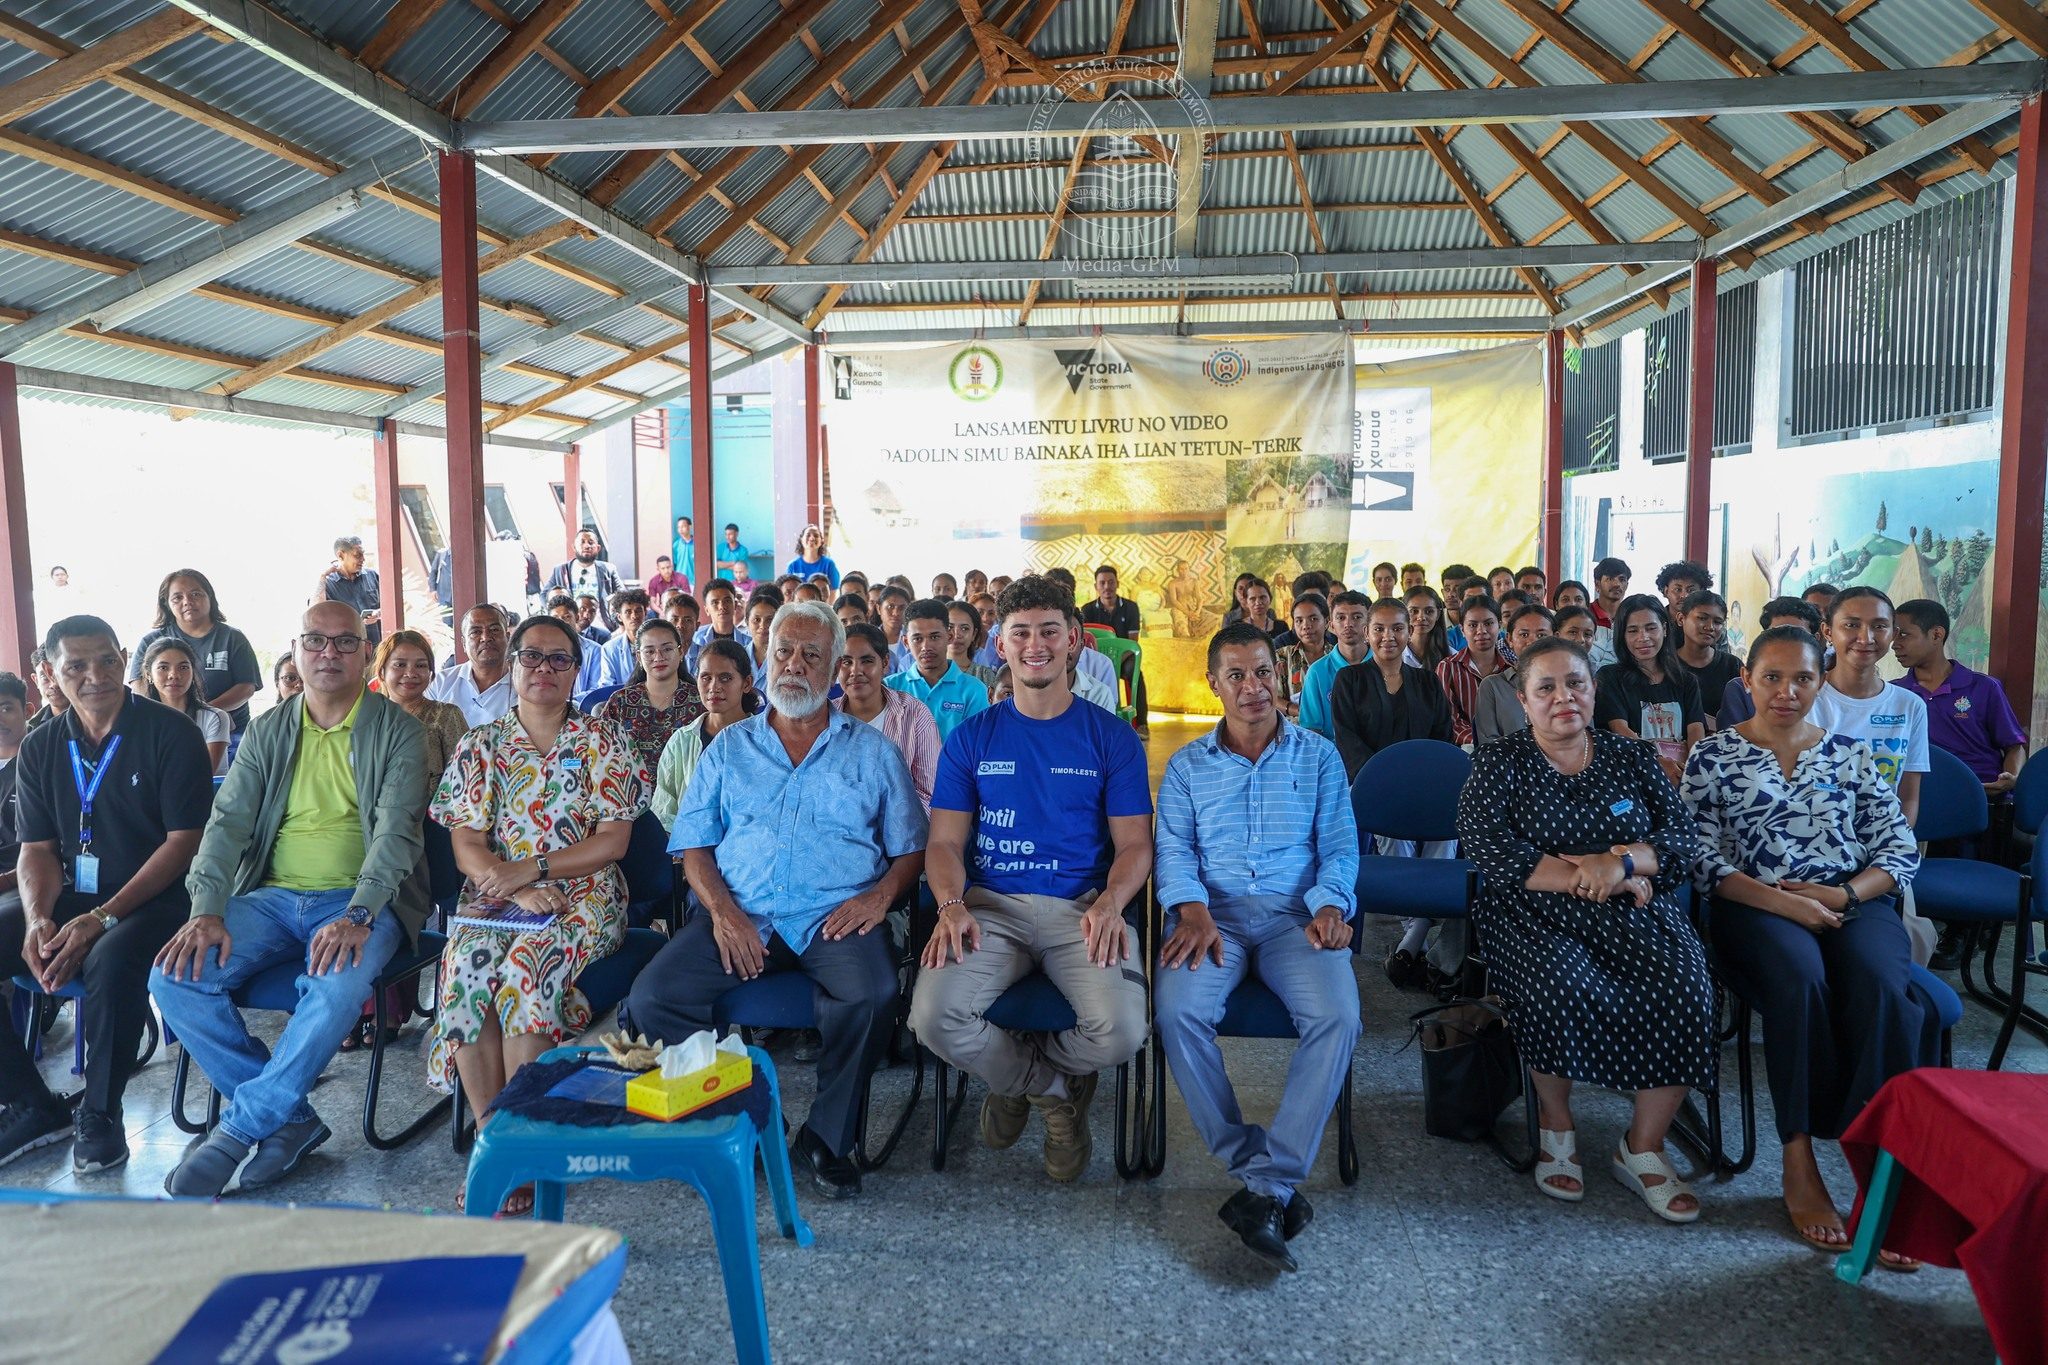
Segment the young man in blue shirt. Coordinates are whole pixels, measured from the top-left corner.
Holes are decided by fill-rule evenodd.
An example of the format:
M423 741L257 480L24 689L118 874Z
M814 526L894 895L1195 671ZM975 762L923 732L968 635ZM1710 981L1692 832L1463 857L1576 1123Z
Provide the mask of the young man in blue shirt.
M912 658L912 667L885 677L885 686L921 701L933 715L942 744L962 722L988 708L988 689L978 680L962 672L949 658L950 620L947 603L934 598L913 603L906 614L904 637Z
M939 913L913 997L911 1023L921 1042L950 1065L982 1077L989 1089L981 1114L982 1139L992 1148L1007 1148L1019 1140L1032 1107L1044 1116L1046 1172L1059 1182L1079 1179L1093 1150L1086 1116L1100 1070L1128 1062L1147 1035L1144 975L1122 914L1143 891L1152 863L1149 784L1144 751L1127 724L1074 696L1068 681L1069 660L1078 643L1071 593L1047 577L1030 576L1008 586L998 600L999 628L1015 691L1012 698L962 723L943 749L933 793L926 873ZM1052 1035L1014 1034L988 1022L984 1012L1007 988L1035 968L1043 972L1073 1007L1077 1027Z
M1162 781L1155 838L1158 899L1167 911L1166 938L1160 951L1155 1016L1160 1041L1198 1133L1243 1187L1218 1213L1256 1256L1289 1272L1299 1268L1285 1243L1308 1223L1312 1211L1297 1190L1313 1164L1323 1129L1342 1088L1360 1026L1359 997L1350 952L1359 854L1344 765L1333 743L1281 717L1273 650L1259 629L1242 622L1220 630L1209 646L1207 677L1226 714L1222 725L1174 753ZM1276 1114L1264 1128L1243 1121L1215 1034L1233 990L1253 971L1281 999L1301 1037Z

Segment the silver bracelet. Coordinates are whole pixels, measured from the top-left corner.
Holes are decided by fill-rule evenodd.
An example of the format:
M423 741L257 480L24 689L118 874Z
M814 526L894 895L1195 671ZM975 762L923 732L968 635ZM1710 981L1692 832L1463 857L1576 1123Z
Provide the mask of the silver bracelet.
M963 898L959 897L951 898L937 905L937 912L942 915L946 909L956 905L965 907L966 903Z

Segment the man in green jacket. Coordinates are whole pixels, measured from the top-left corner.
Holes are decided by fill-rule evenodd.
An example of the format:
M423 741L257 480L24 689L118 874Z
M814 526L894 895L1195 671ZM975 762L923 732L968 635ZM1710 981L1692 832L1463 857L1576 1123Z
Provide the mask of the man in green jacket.
M250 727L220 789L187 880L192 917L158 956L149 986L164 1018L226 1102L217 1128L172 1171L165 1188L176 1196L218 1197L241 1167L240 1189L273 1184L332 1134L306 1101L310 1090L356 1021L375 980L402 942L415 938L429 908L422 827L428 795L424 728L400 708L364 686L369 652L362 617L348 604L324 602L307 609L293 650L305 692L259 717ZM267 1051L247 1030L230 993L263 971L285 961L304 962L298 1004L275 1048Z

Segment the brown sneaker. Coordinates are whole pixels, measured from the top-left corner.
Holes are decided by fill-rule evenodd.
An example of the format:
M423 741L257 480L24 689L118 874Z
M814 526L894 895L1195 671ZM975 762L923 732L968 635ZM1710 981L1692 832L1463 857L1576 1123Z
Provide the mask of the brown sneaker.
M1088 1123L1088 1109L1097 1085L1097 1074L1066 1077L1069 1098L1062 1100L1043 1095L1031 1097L1029 1103L1040 1110L1045 1130L1044 1157L1047 1174L1058 1182L1076 1181L1086 1170L1092 1154L1092 1138Z
M984 1144L992 1150L1004 1150L1014 1145L1020 1138L1028 1118L1029 1104L1025 1098L999 1095L991 1092L985 1096L980 1115L980 1128Z

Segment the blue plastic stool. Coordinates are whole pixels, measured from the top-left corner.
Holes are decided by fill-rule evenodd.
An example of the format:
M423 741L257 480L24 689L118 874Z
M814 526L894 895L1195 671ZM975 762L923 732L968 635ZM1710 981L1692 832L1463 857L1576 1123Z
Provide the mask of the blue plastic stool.
M40 1062L43 1054L41 1031L35 1027L37 1021L36 998L48 994L33 977L23 974L11 979L14 989L12 1022L16 1033L21 1036L33 1059ZM83 1076L85 1047L82 1027L74 1022L74 1057L70 1075ZM83 980L76 977L54 994L56 998L81 1003L85 996Z
M800 1246L812 1246L815 1236L798 1212L788 1150L778 1135L764 1142L747 1113L705 1120L654 1121L596 1128L540 1122L502 1111L477 1133L465 1185L465 1207L469 1216L490 1217L513 1190L530 1181L535 1187L534 1217L562 1222L565 1184L600 1178L634 1181L677 1180L693 1185L706 1201L721 1266L737 1357L743 1365L764 1365L771 1359L756 1232L754 1156L759 1151L780 1233ZM756 1085L767 1084L770 1113L780 1114L779 1091L772 1062L760 1048L749 1048ZM540 1061L568 1060L594 1049L558 1048L541 1055Z

